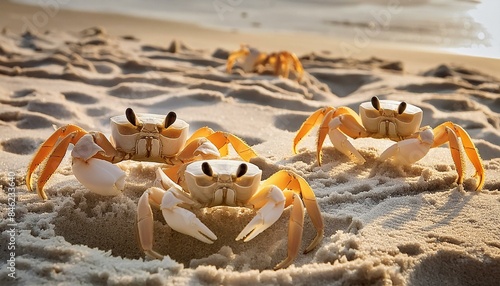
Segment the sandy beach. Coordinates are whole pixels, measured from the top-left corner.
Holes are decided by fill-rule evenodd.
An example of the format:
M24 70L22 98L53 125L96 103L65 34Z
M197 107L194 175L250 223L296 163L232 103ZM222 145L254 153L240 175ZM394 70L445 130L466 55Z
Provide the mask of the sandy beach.
M61 10L44 25L29 32L24 31L25 21L43 9L7 2L0 5L0 182L2 186L0 232L0 284L5 285L431 285L497 285L500 280L500 66L500 60L451 54L399 45L374 42L351 57L345 57L337 48L342 39L306 34L278 34L225 31L189 24L111 14L89 13ZM171 111L188 123L191 133L204 126L231 133L245 140L260 155L250 161L262 170L264 179L280 170L290 170L305 178L315 193L325 224L325 238L312 252L299 255L290 267L276 271L272 268L286 256L290 208L268 229L249 242L235 241L236 236L257 213L251 209L221 207L198 210L195 215L219 237L212 245L169 229L159 210L154 210L154 249L166 256L163 260L146 259L137 242L136 211L139 198L153 183L158 164L132 161L117 163L127 176L123 193L111 198L92 193L72 175L70 151L45 187L49 199L44 201L34 192L28 192L25 181L26 169L38 146L59 127L69 123L110 136L110 117L124 114L129 106L139 113L166 114ZM351 140L366 162L359 165L334 148L328 139L323 148L323 165L316 161L316 129L298 145L298 154L293 154L292 145L296 132L311 113L325 106L357 108L375 96L381 99L402 101L420 107L424 113L422 125L434 127L451 120L469 133L483 161L486 179L483 190L475 192L474 166L468 161L464 184L458 185L456 168L447 145L431 149L425 157L412 165L399 165L392 161L382 161L379 157L394 141L369 138ZM306 71L301 82L271 74L246 73L236 67L231 74L226 72L226 59L243 42L266 52L288 50L297 54ZM305 249L316 232L306 213L301 251ZM239 160L232 150L228 158Z

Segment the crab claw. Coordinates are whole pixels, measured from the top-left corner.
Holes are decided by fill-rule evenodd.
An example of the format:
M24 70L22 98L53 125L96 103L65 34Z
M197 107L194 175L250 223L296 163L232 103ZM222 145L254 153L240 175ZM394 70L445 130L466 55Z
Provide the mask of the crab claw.
M419 136L416 138L405 139L394 144L384 151L380 156L380 160L386 160L393 157L397 163L408 165L412 164L424 157L428 152L432 145L434 140L432 129L427 128L420 132Z
M86 134L76 143L74 148L72 151L72 168L74 176L88 189L95 193L106 196L112 196L117 195L123 190L125 182L125 173L117 166L107 161L95 158L93 158L97 153L105 151L100 146L95 143L92 134Z
M184 234L191 236L205 243L211 244L217 239L216 235L191 212L176 205L183 203L184 201L178 198L171 192L167 191L164 195L160 206L165 220L172 229Z
M236 239L237 241L242 239L246 242L252 239L265 230L277 221L283 212L285 205L285 198L281 190L275 186L268 186L262 190L259 195L264 196L267 201L262 208L259 209L256 215L239 234Z
M80 183L94 193L105 196L115 196L123 191L125 183L125 172L115 165L109 162L99 159L92 158L87 161L74 158L73 160L72 167L73 173Z

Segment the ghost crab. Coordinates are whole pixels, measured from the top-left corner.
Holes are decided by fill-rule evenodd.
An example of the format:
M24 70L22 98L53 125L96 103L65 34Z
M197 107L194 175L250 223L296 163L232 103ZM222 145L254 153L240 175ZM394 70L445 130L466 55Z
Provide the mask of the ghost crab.
M46 163L41 166L41 173L37 181L36 188L39 196L45 200L47 196L43 189L44 186L61 162L69 145L74 144L72 152L72 169L75 176L83 185L93 192L103 195L117 195L124 188L125 173L117 166L113 164L126 160L146 161L164 163L171 167L175 170L184 163L196 160L217 158L227 155L227 146L230 142L238 154L246 161L257 156L253 150L239 138L226 132L215 132L207 127L200 128L188 139L188 132L189 126L185 121L178 119L175 113L171 112L165 116L153 114L137 114L129 107L123 115L111 117L111 135L109 140L100 132L88 132L78 126L69 124L58 129L39 147L28 167L26 178L27 190L32 191L32 175L36 168L47 159Z
M244 72L251 72L262 73L269 65L273 70L275 75L288 78L290 71L294 72L298 81L300 82L304 72L303 66L297 56L293 53L287 51L283 51L267 54L246 45L241 45L241 49L231 53L228 58L226 69L228 73L230 73L235 63L239 61L240 65Z
M297 154L296 147L301 140L316 125L320 124L317 143L317 160L321 165L321 149L327 133L334 147L352 159L361 163L366 161L347 139L346 135L354 139L367 137L378 138L386 138L397 142L384 151L380 157L381 161L392 158L397 162L404 164L412 164L425 156L430 149L448 143L458 175L457 183L462 185L465 174L465 162L459 145L460 141L467 156L474 166L476 171L475 175L478 179L475 190L480 192L485 182L485 176L482 161L476 148L467 132L460 126L451 122L446 122L433 129L428 126L420 127L423 114L421 109L411 104L390 100L380 100L376 97L372 97L371 102L361 103L358 114L348 107L326 107L318 110L308 117L296 134L293 145L293 152Z
M206 243L212 243L218 237L194 215L188 208L207 208L217 206L242 207L254 209L258 212L235 239L247 242L265 230L277 221L286 207L292 206L291 214L289 222L288 243L288 256L274 268L278 269L287 267L293 262L297 255L301 244L304 218L304 205L317 231L315 238L304 251L306 253L312 250L321 242L324 232L324 223L314 193L308 183L300 176L290 171L279 171L261 183L262 171L254 164L238 161L222 160L205 160L189 163L180 168L177 183L164 174L161 168L157 169L157 178L153 187L149 188L141 197L138 204L137 216L140 244L146 255L154 258L163 259L162 255L153 250L153 218L151 205L159 206L166 222L172 229L195 238Z

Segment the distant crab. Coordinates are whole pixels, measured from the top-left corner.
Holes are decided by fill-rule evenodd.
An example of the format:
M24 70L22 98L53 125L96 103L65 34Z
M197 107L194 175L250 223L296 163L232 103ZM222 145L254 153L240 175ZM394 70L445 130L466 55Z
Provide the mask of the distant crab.
M241 45L240 49L231 53L228 58L226 69L229 74L232 70L234 64L238 62L243 71L249 73L253 72L260 73L271 67L275 75L287 78L289 77L290 71L294 71L297 81L300 81L304 72L303 66L297 56L293 53L287 51L283 51L267 54L246 45Z
M71 153L73 175L86 187L96 193L103 195L116 195L124 188L125 173L117 166L113 164L126 160L146 161L164 163L171 167L173 172L184 163L196 160L217 158L227 155L227 146L230 142L238 154L246 161L257 156L253 150L239 138L226 132L215 132L207 127L200 128L188 139L188 131L189 126L184 120L179 120L174 112L170 112L165 116L153 114L137 114L129 107L124 115L111 117L111 136L109 141L101 132L88 132L78 126L69 124L58 129L39 147L28 167L26 178L26 183L28 190L32 191L32 175L41 163L41 173L36 183L38 195L43 199L48 199L43 187L57 168L65 155L69 144L75 144Z
M383 160L394 158L396 162L404 164L412 164L425 156L430 149L448 143L458 175L458 184L462 184L465 173L465 162L459 144L461 143L466 154L476 170L475 176L478 180L475 191L479 191L484 187L485 177L482 161L476 148L467 132L460 126L451 122L446 122L433 129L428 126L420 127L423 114L421 109L413 105L402 102L387 100L380 100L376 97L372 97L371 102L363 102L359 108L359 115L347 107L326 107L318 110L308 117L296 134L293 145L293 152L297 153L296 146L311 130L315 126L319 124L317 147L317 160L321 165L321 149L327 134L336 149L353 159L361 163L366 162L361 155L347 139L347 135L353 139L366 137L377 138L386 138L397 142L384 151L379 158Z
M162 255L153 250L153 217L151 205L159 206L168 225L173 229L184 234L189 235L203 242L211 244L218 237L188 209L210 208L216 206L242 207L256 210L256 215L239 234L236 239L246 242L252 239L265 230L277 221L286 207L292 206L289 223L288 242L288 256L274 268L278 269L288 267L295 259L298 254L302 239L304 216L304 205L317 231L316 236L305 250L305 254L312 250L321 242L324 232L324 223L314 193L308 183L301 177L293 172L285 171L279 171L266 180L261 182L262 171L254 164L230 160L203 160L189 163L179 169L178 182L173 181L159 168L154 186L148 189L139 200L137 213L138 229L141 247L148 256L155 258L162 259Z

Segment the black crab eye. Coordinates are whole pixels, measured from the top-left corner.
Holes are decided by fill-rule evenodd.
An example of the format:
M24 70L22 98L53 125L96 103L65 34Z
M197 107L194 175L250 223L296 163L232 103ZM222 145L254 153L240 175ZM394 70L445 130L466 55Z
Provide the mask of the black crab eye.
M405 110L407 106L406 101L405 103L404 101L400 103L398 107L398 113L400 114L404 113Z
M248 166L245 164L243 163L239 165L237 170L236 173L236 177L239 178L246 174L247 170L248 170Z
M127 108L125 112L125 114L127 119L132 125L137 126L138 126L138 122L137 117L135 113L131 108Z
M172 111L168 113L165 119L164 126L166 128L167 128L173 124L176 120L177 117L175 112Z
M375 96L371 98L371 102L373 107L377 110L380 110L380 102L378 98L378 97Z
M208 176L211 177L213 176L213 171L209 163L207 162L203 162L201 166L203 173Z

